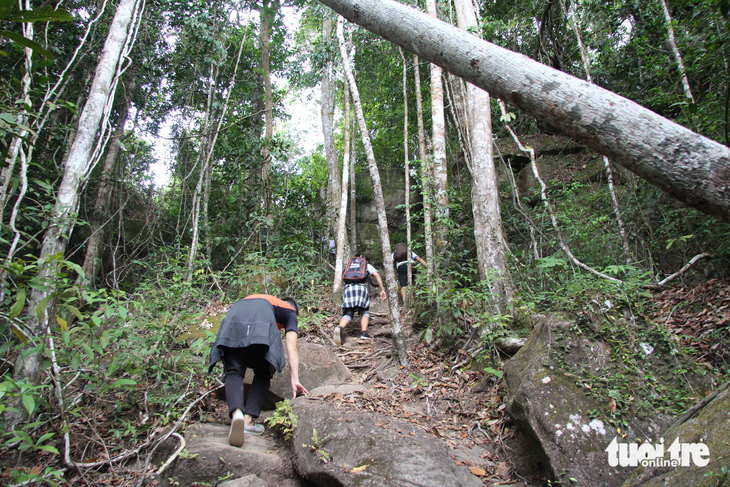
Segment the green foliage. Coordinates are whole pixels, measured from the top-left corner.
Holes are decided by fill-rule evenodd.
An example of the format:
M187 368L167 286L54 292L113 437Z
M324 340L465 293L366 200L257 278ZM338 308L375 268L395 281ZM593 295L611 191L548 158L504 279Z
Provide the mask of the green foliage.
M264 420L266 424L274 428L282 434L284 438L288 440L292 437L293 433L297 426L298 420L297 416L292 411L290 400L286 399L283 401L276 403L276 410L272 413L273 414Z
M303 447L308 448L318 456L319 460L325 463L329 462L332 459L328 452L324 449L323 445L327 439L329 439L332 435L328 435L324 438L320 439L318 438L318 434L316 428L313 428L312 437L311 439L312 443L310 444L302 444Z

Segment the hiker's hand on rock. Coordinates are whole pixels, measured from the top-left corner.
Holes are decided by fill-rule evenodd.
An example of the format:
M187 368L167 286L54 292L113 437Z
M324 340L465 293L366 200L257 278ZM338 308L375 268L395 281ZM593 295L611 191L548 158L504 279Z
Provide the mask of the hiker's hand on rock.
M381 301L385 301L387 298L387 296L384 290L381 290L380 295L380 297Z
M293 397L294 398L301 394L302 395L307 395L309 394L305 387L300 383L298 382L294 382L296 383L292 383Z

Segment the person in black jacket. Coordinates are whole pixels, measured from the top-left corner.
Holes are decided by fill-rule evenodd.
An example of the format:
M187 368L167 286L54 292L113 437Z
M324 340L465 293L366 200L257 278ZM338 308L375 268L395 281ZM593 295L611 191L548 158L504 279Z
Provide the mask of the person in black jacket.
M270 295L254 294L234 303L225 316L211 349L209 372L213 369L218 360L223 359L225 374L225 393L231 419L231 427L229 433L229 444L233 446L243 446L245 434L262 435L265 427L252 421L259 416L275 370L280 373L286 363L279 329L285 330L285 341L290 364L290 373L293 396L309 393L299 381L298 372L299 364L297 344L298 338L298 327L297 323L298 305L293 298L280 299ZM254 374L244 409L243 398L243 379L247 368L251 368Z

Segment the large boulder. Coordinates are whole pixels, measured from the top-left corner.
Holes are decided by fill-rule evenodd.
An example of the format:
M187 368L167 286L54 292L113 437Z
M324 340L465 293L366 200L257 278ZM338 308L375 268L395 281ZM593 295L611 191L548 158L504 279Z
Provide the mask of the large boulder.
M640 464L622 487L650 487L673 486L714 487L727 483L730 475L730 442L728 442L728 432L730 428L730 383L725 383L712 394L692 408L669 428L655 444L661 444L662 438L665 452L662 462L654 462L645 466ZM683 465L672 466L668 464L672 457L668 451L676 440L683 450L690 444L701 444L706 446L710 462L699 467L691 455L687 457ZM726 474L721 473L724 466Z
M298 425L291 443L293 464L298 473L307 480L322 486L409 486L430 487L457 486L481 486L482 482L465 467L458 464L444 444L409 422L375 413L366 414L338 409L331 403L323 403L304 396L292 401L293 411L298 417ZM327 389L328 394L339 390ZM344 389L340 393L347 394Z
M309 390L324 386L343 384L351 381L351 374L347 368L332 349L321 345L305 342L299 342L298 348L300 365L299 378L302 385ZM275 404L285 399L291 399L292 395L290 370L288 362L281 374L276 374L272 380L270 389L263 406L266 411L275 409ZM253 378L252 372L248 370L244 380L245 394Z
M663 352L660 341L650 343L625 343L613 336L610 343L602 338L604 331L596 330L589 325L579 325L576 316L548 315L538 323L524 346L503 368L508 388L507 412L531 439L550 476L565 485L592 486L598 485L612 487L620 485L632 471L624 467L609 465L607 447L618 433L631 438L644 438L654 436L671 422L671 416L653 410L649 413L636 407L657 390L652 384L660 376L665 386L677 378L675 362L682 357ZM703 389L700 383L695 383L696 393L701 394ZM614 319L612 331L618 328L619 317ZM689 370L689 365L683 363L680 367ZM640 357L641 361L634 362L634 357ZM685 377L693 375L688 370Z

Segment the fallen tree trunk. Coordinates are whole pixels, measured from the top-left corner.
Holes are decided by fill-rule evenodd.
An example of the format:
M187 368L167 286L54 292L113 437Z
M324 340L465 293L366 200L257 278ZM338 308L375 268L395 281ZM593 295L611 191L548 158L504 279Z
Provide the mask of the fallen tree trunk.
M612 92L539 63L521 54L510 51L482 40L473 35L392 0L319 0L349 20L486 90L495 96L564 132L665 191L686 204L726 222L730 222L730 149L696 133Z

